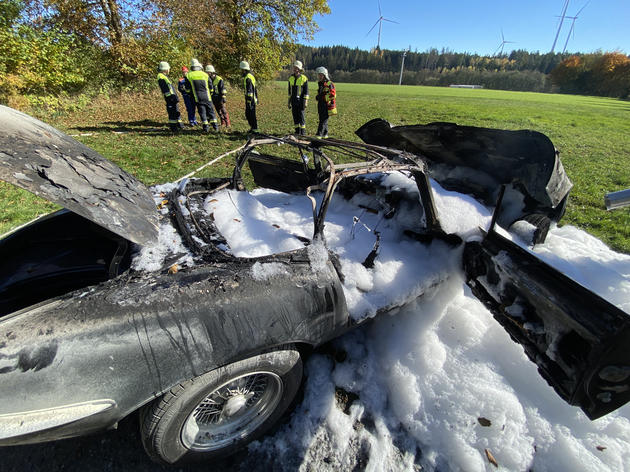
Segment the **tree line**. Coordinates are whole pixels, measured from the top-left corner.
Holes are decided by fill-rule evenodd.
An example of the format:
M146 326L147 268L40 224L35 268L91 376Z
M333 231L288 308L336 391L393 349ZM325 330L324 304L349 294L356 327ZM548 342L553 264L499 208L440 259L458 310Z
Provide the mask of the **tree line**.
M480 85L487 88L518 91L553 92L600 95L626 99L630 97L630 57L619 52L599 52L586 54L544 53L515 50L509 53L492 56L484 56L468 53L460 53L432 48L424 52L408 51L405 55L402 83L408 85L447 86L453 84ZM326 66L337 82L399 84L403 51L379 50L368 51L342 46L314 47L299 46L296 55L310 68L314 69L321 64Z

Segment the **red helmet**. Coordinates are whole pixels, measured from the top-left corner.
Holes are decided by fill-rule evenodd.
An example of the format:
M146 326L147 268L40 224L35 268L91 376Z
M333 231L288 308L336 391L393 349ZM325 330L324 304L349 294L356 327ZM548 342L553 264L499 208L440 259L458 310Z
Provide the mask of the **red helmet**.
M181 71L185 73L189 72L188 68L185 66L183 66L181 70L183 70Z

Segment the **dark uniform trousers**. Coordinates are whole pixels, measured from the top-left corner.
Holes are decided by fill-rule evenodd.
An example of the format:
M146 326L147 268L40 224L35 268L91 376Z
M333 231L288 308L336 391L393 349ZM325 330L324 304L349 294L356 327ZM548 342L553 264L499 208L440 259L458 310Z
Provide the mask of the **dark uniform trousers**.
M308 79L304 74L300 74L298 77L291 75L288 80L288 86L289 102L291 107L293 120L296 134L302 135L306 135L305 114L305 110L306 102L309 98L308 89Z
M219 117L222 126L227 127L231 126L229 115L225 103L225 98L226 94L224 81L221 76L216 75L212 80L213 89L211 97L212 98L212 102Z
M319 121L317 133L317 136L326 137L328 136L328 125L329 113L327 103L323 100L318 100L318 115Z
M256 111L256 104L252 101L246 101L245 106L245 114L249 125L252 130L258 130Z
M303 105L303 101L299 97L296 99L292 99L292 107L291 107L293 118L294 125L296 128L296 132L303 134L302 130L305 130L305 110Z

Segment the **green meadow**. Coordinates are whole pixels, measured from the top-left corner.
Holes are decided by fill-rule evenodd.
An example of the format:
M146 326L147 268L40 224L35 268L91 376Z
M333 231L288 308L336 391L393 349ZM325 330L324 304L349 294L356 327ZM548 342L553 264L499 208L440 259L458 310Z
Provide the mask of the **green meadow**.
M330 136L357 141L354 131L369 119L385 118L394 125L422 124L434 121L446 121L466 125L508 129L529 129L545 133L558 149L565 168L574 185L562 223L575 225L594 235L616 250L630 254L630 207L607 212L603 203L604 193L630 188L630 102L607 98L472 89L339 83L337 87L339 115L329 120ZM206 136L194 127L176 136L167 131L164 103L158 93L99 97L80 107L68 105L64 111L35 111L34 115L73 136L149 184L172 181L194 170L215 157L245 143L247 126L244 116L242 94L234 87L228 98L228 108L232 122L232 130ZM287 107L286 82L276 82L260 87L258 114L260 128L263 133L284 135L293 131L291 114ZM54 206L8 184L0 183L0 199L3 203L0 215L0 234L41 214L53 210ZM314 99L316 83L311 82L311 102L307 110L307 133L314 134L317 127L316 103ZM229 175L233 160L227 158L201 172L200 176Z

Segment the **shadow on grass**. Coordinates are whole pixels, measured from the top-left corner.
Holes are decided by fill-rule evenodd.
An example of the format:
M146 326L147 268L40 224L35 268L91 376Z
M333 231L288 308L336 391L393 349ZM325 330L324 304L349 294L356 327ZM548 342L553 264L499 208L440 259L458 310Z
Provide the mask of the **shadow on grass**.
M201 135L216 136L220 135L230 140L237 141L246 141L251 135L244 131L240 131L232 129L226 130L222 130L218 133L214 131L204 132L201 126L190 127L189 125L185 125L181 131L175 132L170 130L167 123L148 120L142 120L129 122L113 121L104 122L103 125L95 126L82 126L72 128L81 133L97 132L100 133L106 132L119 133L132 133L140 135L148 135L152 136L161 135L166 136L189 135Z

